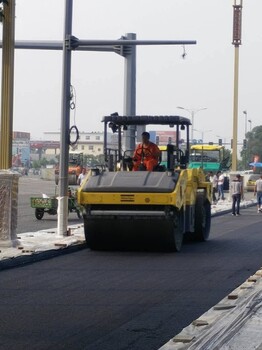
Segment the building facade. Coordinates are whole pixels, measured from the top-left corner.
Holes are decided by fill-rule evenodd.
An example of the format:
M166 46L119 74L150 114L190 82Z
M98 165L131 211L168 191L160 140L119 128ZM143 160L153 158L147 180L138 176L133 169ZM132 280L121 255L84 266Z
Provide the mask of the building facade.
M26 132L15 131L13 132L12 151L12 166L15 167L28 167L30 163L30 133Z
M70 150L83 152L83 154L97 156L103 154L104 132L79 132L79 139L76 145L70 146ZM44 139L54 142L59 142L60 138L60 132L44 132ZM107 135L108 139L108 146L112 148L117 148L117 134L110 133ZM54 154L54 150L46 148L45 153L50 155ZM57 149L55 150L59 154L61 150ZM73 134L72 139L75 138Z
M85 155L89 155L95 157L104 154L104 132L99 131L97 132L79 132L79 139L76 145L70 147L70 151L76 151L81 152ZM53 158L55 159L60 153L60 132L44 132L44 140L38 141L31 141L31 158L33 159L35 155L39 155L38 159L41 159L43 157L49 160ZM174 143L176 139L176 131L150 131L150 137L151 141L156 143L160 145L165 145L169 143ZM118 133L107 133L107 148L117 149L118 145ZM76 135L74 134L70 136L72 136L72 140L74 140Z

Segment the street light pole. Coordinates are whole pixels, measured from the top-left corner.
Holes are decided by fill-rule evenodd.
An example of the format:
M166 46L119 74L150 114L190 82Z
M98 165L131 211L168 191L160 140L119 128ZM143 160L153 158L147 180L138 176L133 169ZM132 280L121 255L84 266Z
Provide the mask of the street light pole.
M249 130L251 133L252 129L252 120L250 118L248 121L250 124L250 130Z
M194 120L195 114L199 112L200 111L208 109L206 107L198 109L189 109L179 106L176 108L188 111L191 115L191 124L192 122L191 131L191 143L193 142L194 136Z
M239 45L241 45L241 33L242 11L242 0L234 0L233 11L233 39L232 43L235 47L235 51L234 74L234 91L233 114L233 130L232 165L232 170L235 171L237 170L237 142L238 134L237 130L238 126L238 97L239 75Z
M244 139L246 139L247 129L247 111L245 111L247 110L243 111L243 113L245 117L245 134ZM246 168L247 160L247 150L245 146L244 148L244 168Z
M210 129L211 130L202 130L194 129L194 131L196 131L200 133L201 133L202 144L203 142L204 144L204 134L210 132L214 131Z
M191 131L191 143L193 142L194 136L194 118L195 112L193 109L191 112L191 120L192 124Z
M247 111L245 111L247 110L243 111L243 113L245 117L245 134L244 138L246 138L247 128Z

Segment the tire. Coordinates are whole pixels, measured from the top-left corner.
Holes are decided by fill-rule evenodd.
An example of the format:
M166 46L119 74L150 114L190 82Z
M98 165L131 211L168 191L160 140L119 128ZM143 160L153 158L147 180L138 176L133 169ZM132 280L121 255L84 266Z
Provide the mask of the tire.
M181 251L182 246L184 237L183 226L183 215L181 211L179 212L175 212L174 215L173 221L171 225L171 231L169 234L169 245L168 249L171 251L173 251L177 252Z
M111 218L99 219L90 217L85 214L83 215L84 221L84 229L87 246L92 250L138 250L170 251L180 251L183 243L183 215L179 212L175 210L174 216L167 218L155 219L151 221L152 228L150 229L148 221L144 219L131 220L127 220L120 218Z
M76 209L76 212L78 219L82 219L82 215L80 210Z
M206 198L204 194L198 192L195 205L195 227L194 225L195 231L195 239L199 241L205 241L208 239L210 231L211 223L211 207L210 203Z
M87 247L91 249L92 250L101 250L101 238L99 241L93 230L93 227L90 227L90 220L85 216L87 215L83 215L84 223L84 231L86 242Z
M77 175L75 174L69 174L68 177L68 185L77 185Z
M36 219L41 220L43 218L44 214L44 210L42 209L35 209L35 215Z

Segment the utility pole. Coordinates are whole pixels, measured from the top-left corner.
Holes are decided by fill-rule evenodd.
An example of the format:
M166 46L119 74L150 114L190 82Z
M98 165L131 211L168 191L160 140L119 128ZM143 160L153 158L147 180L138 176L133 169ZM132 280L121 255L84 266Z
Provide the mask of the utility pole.
M241 36L242 14L242 4L243 0L234 0L233 11L233 39L232 43L235 47L234 73L234 90L233 113L233 132L232 165L232 171L237 171L237 150L238 128L238 97L239 75L239 45L241 45Z
M61 117L60 154L59 177L59 186L58 209L58 233L61 237L67 234L68 214L68 173L69 151L69 139L70 117L70 96L71 76L71 72L72 28L72 22L73 0L66 0L65 5L65 21L64 34L63 57L63 77L62 90L61 113Z
M124 106L123 110L125 115L132 116L136 116L136 46L133 46L125 53L126 50L124 50L125 63L124 78ZM124 136L123 145L125 150L130 150L135 149L136 141L136 129L138 129L138 137L142 133L139 127L129 126L128 130L124 131ZM129 33L123 38L129 40L136 40L136 33Z

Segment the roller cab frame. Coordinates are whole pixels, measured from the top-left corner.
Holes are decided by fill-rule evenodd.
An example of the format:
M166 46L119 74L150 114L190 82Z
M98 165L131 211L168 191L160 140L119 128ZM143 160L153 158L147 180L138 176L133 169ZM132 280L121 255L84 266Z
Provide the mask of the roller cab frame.
M78 192L78 201L83 207L84 226L86 241L90 249L134 248L147 249L153 247L159 249L167 249L173 251L180 251L185 236L197 240L204 241L208 239L211 223L211 182L206 182L204 172L200 169L188 169L190 147L189 142L189 128L191 123L189 119L179 116L125 116L111 115L103 118L104 128L104 149L105 165L100 168L92 169L89 173ZM132 157L134 150L122 150L122 138L125 131L138 125L166 125L176 129L176 139L174 143L166 145L165 149L167 161L164 166L160 160L154 171L132 171ZM118 134L118 148L109 148L107 142L109 129ZM185 131L186 137L184 150L180 148L180 137L181 131Z

